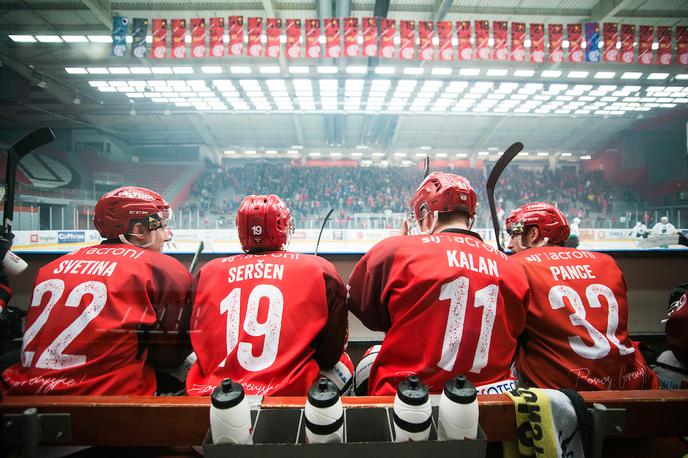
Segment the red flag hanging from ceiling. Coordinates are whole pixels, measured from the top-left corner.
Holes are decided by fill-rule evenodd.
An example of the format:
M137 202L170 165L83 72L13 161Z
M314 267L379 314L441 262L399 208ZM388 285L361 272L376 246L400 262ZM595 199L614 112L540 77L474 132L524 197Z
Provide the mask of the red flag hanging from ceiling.
M247 19L247 34L248 38L247 45L247 55L251 57L259 57L262 53L262 44L261 39L263 27L263 19L259 17L251 17Z
M579 63L583 62L584 58L584 53L582 45L582 28L581 24L568 24L567 27L569 46L569 56L568 61L574 63Z
M476 52L475 56L477 60L489 60L490 56L489 35L489 21L485 20L475 20Z
M191 38L191 57L196 58L204 58L206 54L206 32L205 19L201 18L190 18Z
M396 30L396 23L394 19L380 19L380 44L379 49L380 57L389 58L394 58L394 37Z
M152 36L151 59L163 59L167 57L167 45L168 23L167 19L152 19Z
M530 59L532 63L544 63L545 59L545 39L544 24L534 24L530 23L530 37L531 41L530 54Z
M677 55L677 59L679 64L684 65L688 65L688 27L684 26L677 26L676 29Z
M511 61L521 62L525 61L525 40L526 34L525 32L526 28L525 23L511 23Z
M619 59L619 53L617 47L617 43L619 40L618 27L618 23L604 23L603 28L603 39L604 43L603 60L605 62L617 62Z
M285 29L286 40L285 53L288 59L301 58L301 19L287 19Z
M473 50L471 42L471 25L470 21L458 21L456 24L457 29L458 43L458 60L471 60L473 57Z
M638 63L647 65L653 63L653 54L652 45L654 37L654 26L645 26L641 25L639 28L639 50Z
M305 48L306 52L306 57L311 58L321 58L320 32L321 24L319 19L306 19L305 30L306 36L305 40L306 44Z
M220 17L214 17L209 19L209 51L211 57L224 57L225 47L223 40L225 27L224 18Z
M279 58L281 49L280 41L281 25L281 19L277 18L268 18L266 21L266 38L265 57Z
M373 57L377 56L378 50L378 42L377 19L374 17L364 17L362 21L363 47L363 55L367 57Z
M344 18L344 55L347 57L358 57L360 48L358 41L359 34L358 25L358 18L353 17Z
M561 63L564 61L563 40L563 24L548 24L549 40L549 63Z
M508 60L509 56L507 46L508 26L506 21L493 21L493 37L494 43L492 60L503 61Z
M439 60L444 61L449 61L453 60L453 47L451 42L452 38L452 21L438 21L437 24L438 46L439 52Z
M432 42L434 34L434 21L419 21L418 25L419 27L419 60L434 60L434 47Z
M171 19L172 35L172 49L171 56L172 58L181 59L186 58L186 44L185 40L186 34L186 20L182 19Z
M634 63L635 57L635 36L636 34L635 25L629 24L621 24L621 37L620 60L625 64L630 64Z
M672 62L672 31L670 26L658 26L657 29L658 42L657 59L657 63L661 65L670 65Z
M243 54L243 17L241 16L230 16L228 19L228 33L229 41L228 54L231 56L239 56Z
M326 49L325 54L326 58L339 58L341 55L341 44L340 23L339 18L328 18L324 20L326 43Z
M415 50L415 40L416 36L415 31L415 21L411 20L401 20L399 26L400 43L399 48L399 59L408 60L414 58Z

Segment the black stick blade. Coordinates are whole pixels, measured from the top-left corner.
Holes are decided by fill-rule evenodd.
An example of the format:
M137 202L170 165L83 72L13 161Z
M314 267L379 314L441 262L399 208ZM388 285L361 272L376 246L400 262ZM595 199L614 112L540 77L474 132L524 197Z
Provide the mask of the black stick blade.
M318 255L319 246L324 229L327 222L334 211L334 208L331 208L325 217L321 226L314 253L314 255Z
M196 250L193 257L189 267L189 274L193 274L196 267L200 258L200 255L204 249L204 242L200 241Z
M509 147L502 155L495 164L487 180L486 187L487 195L490 208L492 222L499 251L505 251L501 243L501 233L494 195L495 187L502 173L511 161L515 158L517 154L523 150L524 146L521 142L516 142Z
M428 155L425 156L424 165L424 174L423 178L426 179L430 172L430 159Z
M11 148L18 154L19 158L38 148L55 140L55 136L52 130L47 127L43 127L31 132L16 142Z

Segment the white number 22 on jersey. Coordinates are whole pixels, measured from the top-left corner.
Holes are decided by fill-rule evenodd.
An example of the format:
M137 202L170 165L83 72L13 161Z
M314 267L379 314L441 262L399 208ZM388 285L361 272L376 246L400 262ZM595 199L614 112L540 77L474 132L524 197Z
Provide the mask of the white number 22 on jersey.
M593 342L592 346L586 345L580 336L568 336L568 342L575 353L584 358L594 360L603 358L608 355L611 349L610 343L617 347L621 355L631 354L636 350L632 347L625 347L616 336L619 320L619 305L611 289L601 284L591 284L586 289L585 294L590 308L601 308L600 297L606 298L608 306L608 313L606 333L606 338L602 333L586 320L586 309L580 296L574 289L563 285L558 285L551 288L548 295L551 308L557 310L565 307L564 298L568 299L575 312L569 315L569 319L574 326L581 327L586 330Z
M36 362L35 367L42 369L64 369L81 365L86 362L86 356L65 354L65 350L84 330L93 319L100 314L107 302L107 289L104 283L96 281L87 281L76 286L70 293L65 302L65 307L78 307L85 295L91 295L91 301L74 321L58 335L52 343L46 347ZM51 294L48 302L33 324L26 331L23 339L22 350L22 365L30 368L36 352L26 350L29 345L35 338L46 323L52 310L64 293L65 283L57 278L40 282L34 289L31 307L38 307L41 303L44 294Z
M449 312L442 347L442 353L438 366L447 371L452 371L460 348L468 300L469 286L469 279L465 277L460 277L441 286L439 300L450 300ZM484 308L481 322L480 334L472 367L470 371L477 374L487 365L492 331L496 315L496 310L498 295L498 286L493 284L476 291L473 304L474 308Z
M239 334L241 303L241 288L235 288L220 302L220 314L227 313L226 330L226 340L227 356L218 366L224 367L229 356L238 344L237 355L237 360L244 369L254 372L263 370L271 366L275 361L278 349L284 301L281 291L273 285L262 284L256 286L249 295L245 318L243 324L243 328L246 333L255 337L265 336L262 352L257 356L253 356L253 345L246 342L238 342ZM261 298L268 298L268 309L267 318L264 323L258 323L259 306Z

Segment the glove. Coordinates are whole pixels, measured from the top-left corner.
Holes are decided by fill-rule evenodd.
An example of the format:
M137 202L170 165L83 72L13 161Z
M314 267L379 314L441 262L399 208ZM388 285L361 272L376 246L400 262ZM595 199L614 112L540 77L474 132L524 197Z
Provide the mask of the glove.
M2 263L8 251L11 249L13 241L14 235L13 233L4 233L4 231L0 230L0 284L5 286L9 286L9 283L7 275L4 269L4 264Z
M26 312L18 308L12 306L8 306L3 308L2 312L0 312L0 338L4 341L11 340L23 336L23 319L26 315Z

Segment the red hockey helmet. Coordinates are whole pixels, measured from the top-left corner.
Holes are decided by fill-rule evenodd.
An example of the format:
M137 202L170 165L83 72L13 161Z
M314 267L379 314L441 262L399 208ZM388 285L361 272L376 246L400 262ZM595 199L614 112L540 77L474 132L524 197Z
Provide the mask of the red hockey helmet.
M416 191L410 203L412 215L417 222L424 219L427 214L436 211L440 213L460 211L466 212L471 219L475 216L477 196L468 179L458 175L440 172L434 172L427 176Z
M115 238L130 231L134 224L140 222L147 224L149 229L153 230L163 226L170 217L170 209L169 205L162 196L146 188L131 186L127 186L118 188L103 195L95 206L93 222L102 237L108 239Z
M537 227L542 237L547 238L549 243L559 244L563 243L568 239L570 232L570 227L566 217L561 211L549 203L543 202L537 202L524 205L513 211L506 220L506 225L507 231L510 235L523 234L528 227Z
M236 223L242 248L245 252L268 251L281 250L285 249L293 230L292 217L289 209L277 195L249 195L242 201L237 214Z

